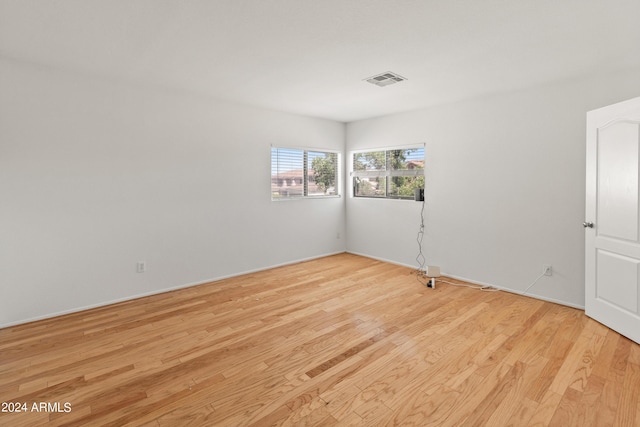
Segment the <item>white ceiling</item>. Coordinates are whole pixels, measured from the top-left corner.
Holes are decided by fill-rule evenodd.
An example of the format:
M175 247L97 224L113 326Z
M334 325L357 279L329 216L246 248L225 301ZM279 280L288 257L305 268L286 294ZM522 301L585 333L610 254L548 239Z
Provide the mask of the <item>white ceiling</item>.
M489 93L516 89L552 81L640 65L640 0L0 0L0 56L191 91L225 100L346 122L450 102ZM391 70L409 79L388 87L378 87L362 81L369 76Z

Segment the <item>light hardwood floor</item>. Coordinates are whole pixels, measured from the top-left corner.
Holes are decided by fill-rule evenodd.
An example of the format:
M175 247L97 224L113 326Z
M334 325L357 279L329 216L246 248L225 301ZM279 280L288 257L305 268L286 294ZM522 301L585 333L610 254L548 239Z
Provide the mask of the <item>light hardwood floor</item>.
M28 403L27 413L0 413L0 426L56 425L167 426L197 425L252 426L286 425L541 426L640 426L640 346L586 317L582 311L505 292L485 292L439 283L434 291L421 285L411 269L349 254L341 254L101 308L0 330L0 402ZM32 412L34 402L52 403L54 412Z

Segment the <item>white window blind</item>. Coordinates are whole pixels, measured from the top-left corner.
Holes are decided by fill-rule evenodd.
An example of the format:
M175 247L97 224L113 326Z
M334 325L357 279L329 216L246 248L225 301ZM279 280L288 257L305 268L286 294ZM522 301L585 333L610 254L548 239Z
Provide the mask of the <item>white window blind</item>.
M299 149L271 147L271 190L272 200L295 199L295 198L337 196L338 192L338 153Z
M354 152L352 170L354 197L361 197L407 199L413 199L415 189L424 187L424 147L359 152Z

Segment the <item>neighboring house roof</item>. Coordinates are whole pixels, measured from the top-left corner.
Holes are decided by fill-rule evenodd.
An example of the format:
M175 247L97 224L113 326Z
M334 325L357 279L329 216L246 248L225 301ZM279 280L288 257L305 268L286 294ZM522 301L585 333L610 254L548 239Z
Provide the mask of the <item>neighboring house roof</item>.
M294 169L296 170L291 170L287 171L279 172L275 174L272 174L272 180L275 179L282 179L301 178L303 177L304 171L303 169ZM314 170L309 168L308 173L312 177L314 173Z
M304 172L303 169L296 169L273 174L271 175L272 186L272 192L302 194L303 190L303 176ZM311 194L322 193L318 187L314 180L310 179L308 183L308 192ZM307 173L312 177L315 172L310 168Z

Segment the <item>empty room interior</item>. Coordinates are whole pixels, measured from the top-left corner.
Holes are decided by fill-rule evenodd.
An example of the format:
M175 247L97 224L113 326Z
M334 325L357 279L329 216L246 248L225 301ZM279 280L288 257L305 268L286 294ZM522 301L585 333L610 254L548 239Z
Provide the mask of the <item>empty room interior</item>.
M0 0L0 425L23 426L267 426L271 425L558 426L640 426L640 248L639 225L640 33L638 0L421 0L94 0Z

